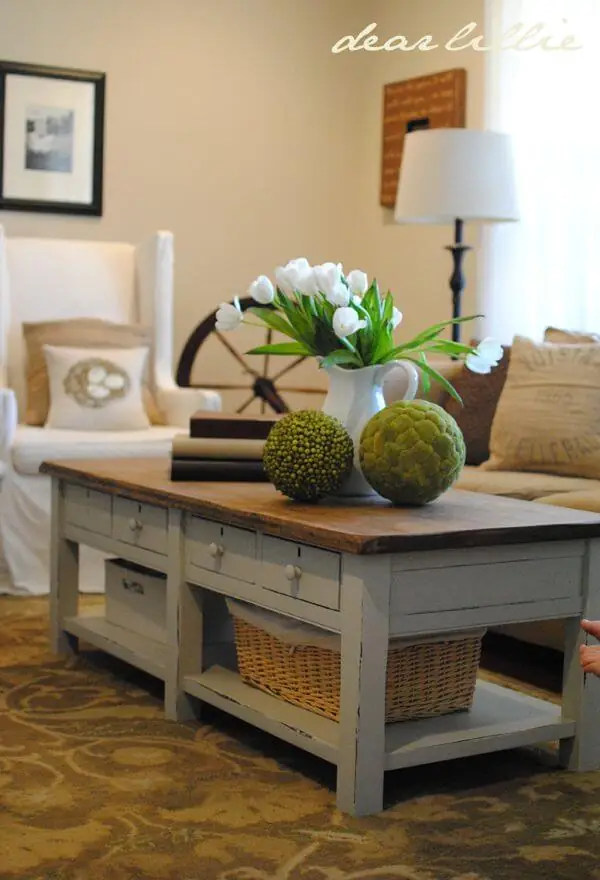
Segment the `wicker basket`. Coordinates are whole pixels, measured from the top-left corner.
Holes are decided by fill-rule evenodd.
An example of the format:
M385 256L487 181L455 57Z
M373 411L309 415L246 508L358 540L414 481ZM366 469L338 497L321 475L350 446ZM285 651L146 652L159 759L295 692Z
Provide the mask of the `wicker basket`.
M390 641L386 685L386 723L437 716L471 708L481 652L482 634L479 630L475 635L467 634L444 641L431 641L407 644L399 640ZM290 645L262 629L233 615L239 672L245 682L295 705L334 720L339 720L340 692L340 653L331 649L309 645Z

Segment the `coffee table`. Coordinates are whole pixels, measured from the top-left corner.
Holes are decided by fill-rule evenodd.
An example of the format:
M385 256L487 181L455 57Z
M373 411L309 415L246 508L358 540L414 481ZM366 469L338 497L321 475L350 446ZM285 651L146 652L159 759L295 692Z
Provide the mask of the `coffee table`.
M600 767L600 680L582 674L578 660L581 617L600 618L600 515L454 490L423 509L394 508L386 503L340 501L315 506L290 503L267 484L171 483L166 459L46 462L41 469L53 479L51 620L54 651L63 654L76 650L79 638L165 680L165 712L171 720L191 719L205 702L337 765L337 807L357 816L381 811L385 771L550 741L560 741L559 761L578 772ZM385 673L389 638L444 633L554 618L567 618L563 696L561 707L479 680L472 710L431 719L385 724ZM331 721L244 684L236 670L224 597L232 597L341 634L342 685L339 723ZM78 611L78 547L81 543L143 567L162 583L164 637L143 635L127 617L85 616ZM144 603L144 583L123 579L123 586ZM147 600L146 614L156 616L156 605Z

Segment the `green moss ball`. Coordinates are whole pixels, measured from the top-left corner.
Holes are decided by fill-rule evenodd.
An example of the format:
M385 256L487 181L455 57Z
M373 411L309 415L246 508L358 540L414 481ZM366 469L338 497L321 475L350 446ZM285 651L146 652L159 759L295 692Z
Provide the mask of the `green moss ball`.
M465 463L465 445L462 433L455 420L439 406L428 401L398 401L387 407L371 418L362 432L359 450L360 465L366 479L380 495L396 504L422 505L432 501L445 492L455 482Z
M263 461L268 478L278 490L288 497L298 501L315 502L336 492L350 473L353 465L354 445L349 433L338 420L319 411L303 410L287 414L279 420L271 430L265 445Z

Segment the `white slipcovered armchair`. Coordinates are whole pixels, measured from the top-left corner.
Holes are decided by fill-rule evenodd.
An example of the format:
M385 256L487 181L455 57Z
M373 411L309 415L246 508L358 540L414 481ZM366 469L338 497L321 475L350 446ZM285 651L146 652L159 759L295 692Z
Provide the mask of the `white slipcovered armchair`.
M189 417L195 410L220 410L222 401L216 392L176 387L173 377L173 235L168 232L158 232L140 246L126 243L5 237L0 226L0 466L2 485L0 496L0 531L8 577L0 587L0 592L43 594L49 590L50 479L38 472L42 460L51 459L168 456L173 435L189 427ZM150 383L167 425L134 431L68 431L20 424L19 414L25 412L26 378L22 323L94 317L117 323L136 324L154 328ZM103 588L102 556L91 550L82 552L82 589L99 590Z

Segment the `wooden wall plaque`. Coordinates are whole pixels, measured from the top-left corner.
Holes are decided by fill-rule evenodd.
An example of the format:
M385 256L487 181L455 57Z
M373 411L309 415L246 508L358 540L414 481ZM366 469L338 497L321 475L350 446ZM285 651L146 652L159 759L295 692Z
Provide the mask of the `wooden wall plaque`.
M463 128L466 123L466 69L453 69L384 85L381 179L380 204L394 209L405 134L417 128Z

